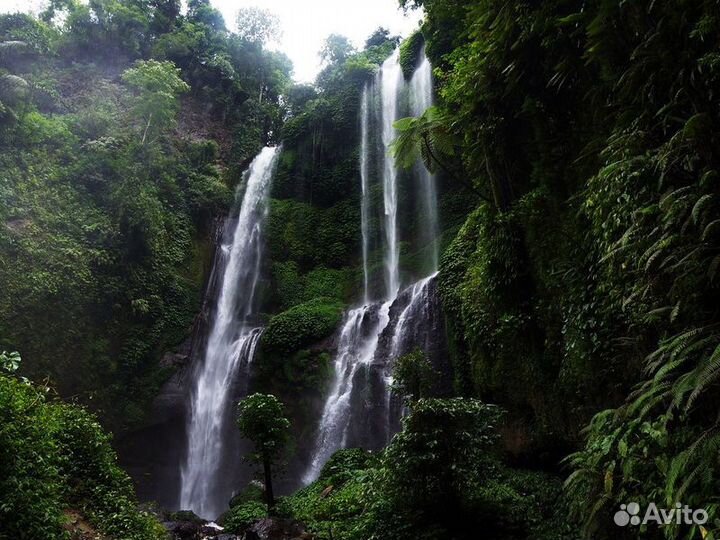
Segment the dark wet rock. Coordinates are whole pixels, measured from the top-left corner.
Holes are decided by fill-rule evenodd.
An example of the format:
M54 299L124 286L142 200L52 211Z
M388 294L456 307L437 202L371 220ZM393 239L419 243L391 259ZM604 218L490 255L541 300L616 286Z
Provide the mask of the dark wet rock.
M178 510L180 511L171 512L166 514L166 521L190 522L202 525L206 523L206 521L198 516L193 512L189 510Z
M310 540L314 537L307 532L302 524L294 520L277 518L264 518L254 523L245 533L243 540Z
M165 368L174 368L174 369L182 367L187 363L189 359L189 355L177 352L168 352L164 354L159 363L160 367Z
M168 530L173 540L200 540L201 536L201 531L202 525L198 523L190 521L169 521L167 522L163 522L163 526Z
M177 512L169 513L165 515L164 527L169 531L171 540L205 540L210 539L239 540L236 535L225 533L222 527L213 522L209 522L200 518L192 512L188 511L179 511Z

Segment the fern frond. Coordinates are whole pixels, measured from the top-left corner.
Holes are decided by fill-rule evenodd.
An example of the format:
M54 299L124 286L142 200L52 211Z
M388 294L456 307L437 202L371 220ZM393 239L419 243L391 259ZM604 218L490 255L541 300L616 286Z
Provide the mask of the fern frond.
M686 409L687 411L699 396L707 387L717 383L720 378L720 345L718 345L712 354L705 363L704 367L698 376L695 388L687 400Z
M709 205L710 202L714 199L715 195L713 194L707 194L702 196L698 199L693 207L691 214L695 224L698 224L704 211Z

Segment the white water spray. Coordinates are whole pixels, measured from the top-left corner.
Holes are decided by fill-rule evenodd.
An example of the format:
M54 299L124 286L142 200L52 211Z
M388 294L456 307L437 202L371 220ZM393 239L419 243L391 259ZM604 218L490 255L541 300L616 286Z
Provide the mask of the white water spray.
M369 224L370 220L369 166L370 156L370 112L371 85L366 85L363 90L361 101L361 138L360 161L361 185L361 222L362 244L363 273L364 283L364 296L363 300L365 304L369 304L369 270L368 265L370 238Z
M396 356L408 352L408 348L415 345L407 340L416 341L423 328L431 306L429 284L437 274L437 198L434 177L420 164L415 169L419 184L418 194L422 205L424 230L421 239L425 245L433 243L430 265L433 274L400 292L400 249L398 227L398 171L389 147L398 135L393 125L399 116L399 96L406 88L397 50L384 63L374 82L367 85L363 91L361 105L360 171L362 187L361 214L362 248L364 279L364 305L347 312L340 334L339 345L334 364L335 376L330 393L324 405L311 462L303 477L305 484L315 480L326 462L334 452L351 444L358 444L358 429L365 432L360 434L360 439L374 438L370 445L379 446L388 441L397 422L397 411L392 405L390 366ZM380 171L383 190L384 270L385 292L381 301L373 303L369 285L370 200L372 131L374 112L370 109L376 95L382 108L378 114L381 157ZM419 115L432 104L432 82L430 66L423 54L423 60L410 83L409 94L411 114ZM407 302L399 312L391 310L395 301ZM353 440L349 440L350 431L355 431ZM353 422L363 424L359 428Z
M386 299L394 299L397 295L400 286L399 269L399 250L397 217L398 205L397 180L398 175L397 168L394 158L390 154L390 146L396 138L396 131L393 125L398 118L397 110L398 92L404 83L402 71L399 60L399 48L383 63L380 75L382 107L382 139L384 150L383 182L386 250L385 249Z

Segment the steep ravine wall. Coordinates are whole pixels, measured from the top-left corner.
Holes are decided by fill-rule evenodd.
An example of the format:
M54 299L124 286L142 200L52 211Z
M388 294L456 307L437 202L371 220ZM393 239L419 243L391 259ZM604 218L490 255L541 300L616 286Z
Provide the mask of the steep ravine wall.
M362 267L360 243L360 192L358 104L363 80L348 80L339 93L325 98L343 103L343 115L295 120L286 133L273 183L267 227L263 277L260 287L263 319L268 323L255 360L249 390L274 393L283 400L292 423L292 440L287 457L287 467L278 482L278 492L287 493L300 486L300 474L310 461L314 434L332 376L331 360L335 356L343 310L359 300L358 291L362 289ZM143 427L122 437L117 443L122 463L135 479L141 500L155 500L163 507L178 508L179 468L186 451L186 408L193 362L202 356L207 317L217 285L212 275L208 276L203 305L190 338L175 354L167 355L165 362L175 358L176 371L162 388ZM421 202L415 198L412 173L402 171L398 179L400 252L403 284L422 275L426 246L407 241L416 238ZM463 198L439 177L439 206L442 238L453 237L465 210ZM408 330L419 344L426 335L444 336L445 328L435 281L429 289L434 308L431 318L422 326ZM426 343L429 355L436 367L446 375L438 391L449 394L452 383L451 369L443 338ZM382 254L378 245L370 245L370 279L380 286L382 279ZM379 357L389 348L394 325L380 336ZM248 479L247 470L238 455L231 477ZM354 444L377 449L385 443L350 437ZM409 299L401 294L392 310L396 318L406 306ZM376 204L382 200L381 186L373 186ZM374 401L384 400L380 387ZM379 214L372 217L379 225Z

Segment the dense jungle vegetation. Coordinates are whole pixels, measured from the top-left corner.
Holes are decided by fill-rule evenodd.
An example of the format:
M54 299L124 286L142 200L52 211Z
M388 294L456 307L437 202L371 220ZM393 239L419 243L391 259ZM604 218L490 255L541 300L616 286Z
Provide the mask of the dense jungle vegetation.
M315 483L278 501L273 515L301 521L318 540L631 538L710 539L719 536L720 448L720 298L717 273L720 266L720 1L704 0L616 2L612 0L400 0L402 9L425 9L420 30L399 44L407 78L423 48L434 66L436 105L418 118L400 120L397 159L412 164L418 154L440 177L441 251L439 282L454 382L451 395L433 395L431 382L437 375L420 353L397 364L396 384L407 405L402 430L380 454L350 448L336 453ZM176 0L53 0L40 16L0 15L0 352L0 490L0 538L63 539L63 525L79 520L116 539L162 538L165 534L153 512L140 511L128 477L118 466L107 430L119 435L141 421L160 386L174 369L158 360L188 339L212 261L214 222L228 210L240 172L264 143L283 143L270 206L264 308L269 322L258 353L258 387L283 401L294 438L310 436L308 415L329 377L331 338L360 284L358 121L360 91L400 40L379 29L358 52L343 36L330 36L323 51L324 68L313 85L293 85L289 59L264 47L273 21L255 24L258 12L242 12L233 33L207 0L190 0L184 14ZM614 512L630 502L673 509L677 502L708 512L707 524L616 527ZM268 512L260 488L252 483L236 496L222 522L228 533L241 534ZM404 246L405 267L411 267L420 246ZM399 225L412 231L417 214Z

